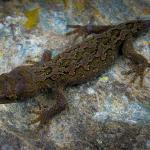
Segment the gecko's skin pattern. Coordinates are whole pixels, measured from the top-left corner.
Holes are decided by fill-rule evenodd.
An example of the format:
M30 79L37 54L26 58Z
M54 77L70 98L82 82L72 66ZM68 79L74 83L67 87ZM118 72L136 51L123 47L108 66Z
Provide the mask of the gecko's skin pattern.
M49 58L45 54L42 56L48 58L44 63L38 63L33 65L27 66L21 66L16 68L10 72L0 75L0 104L18 102L34 96L45 90L50 89L54 95L56 100L56 104L48 109L32 111L40 116L31 123L33 123L40 121L40 125L44 124L51 118L57 114L64 110L67 104L64 94L64 89L69 86L82 83L88 81L94 77L98 76L109 67L113 64L120 54L123 54L124 56L132 61L134 67L132 68L135 75L131 82L133 82L139 76L141 80L141 86L143 80L145 68L150 67L150 65L147 60L141 55L137 53L133 48L132 43L132 39L137 37L141 32L145 32L149 30L150 26L150 20L141 21L143 20L135 20L131 21L117 25L109 26L98 26L94 28L86 26L83 27L79 26L69 26L77 29L67 34L78 33L84 29L84 31L87 35L92 34L89 38L87 38L82 42L69 48L64 52L53 59Z

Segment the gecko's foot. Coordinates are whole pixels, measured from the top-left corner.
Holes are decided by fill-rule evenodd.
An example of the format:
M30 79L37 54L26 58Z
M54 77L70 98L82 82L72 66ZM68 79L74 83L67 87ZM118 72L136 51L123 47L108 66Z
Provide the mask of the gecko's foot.
M81 37L85 38L89 35L88 31L87 26L75 25L67 25L68 28L73 28L74 30L67 33L66 32L67 37L68 35L77 34L74 39L74 42L77 38Z
M140 87L143 87L143 82L145 74L145 71L147 67L150 67L150 64L148 63L143 64L145 65L141 65L141 64L137 66L134 66L134 69L133 66L131 71L130 69L127 73L126 71L126 75L133 74L134 74L132 78L129 83L131 84L135 82L135 81L139 76L140 80L140 84L139 82Z
M62 111L67 107L67 104L66 103L62 103L62 101L61 101L57 103L50 108L41 106L39 104L39 109L37 110L31 110L30 113L32 113L38 116L36 117L38 118L33 119L35 120L30 121L29 125L36 124L34 123L39 123L38 128L39 129L43 128L43 126L47 125L56 114L58 114Z
M38 116L38 117L30 121L29 125L31 125L39 122L38 129L40 129L46 124L50 121L49 113L49 109L47 107L39 105L39 109L37 110L30 110L30 113L32 113Z
M29 111L32 113L36 114L37 116L37 118L31 121L30 124L31 125L35 123L36 123L40 122L39 123L38 129L40 129L44 126L42 125L46 125L54 116L58 114L62 111L67 107L67 103L65 99L64 92L63 94L63 89L64 88L60 87L56 89L54 87L53 91L56 101L57 99L56 104L54 104L51 108L43 107L39 104L38 103L39 109L40 110Z

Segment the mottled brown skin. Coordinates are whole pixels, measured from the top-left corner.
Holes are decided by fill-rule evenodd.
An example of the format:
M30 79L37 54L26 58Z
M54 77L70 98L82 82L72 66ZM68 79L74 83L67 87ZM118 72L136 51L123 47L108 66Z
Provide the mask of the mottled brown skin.
M141 55L136 52L133 48L132 44L133 38L136 38L141 32L145 32L149 30L150 24L149 20L145 21L136 20L112 26L89 26L80 26L68 25L72 28L75 28L75 30L68 33L68 35L76 33L78 34L77 37L83 35L87 35L91 34L90 38L87 38L82 42L69 48L64 52L53 59L51 59L44 53L42 58L46 58L45 62L39 63L33 65L27 66L21 66L16 68L10 72L0 75L0 104L18 102L34 96L45 90L50 89L56 100L56 104L50 108L46 109L42 109L33 111L32 112L37 114L39 117L32 121L32 123L40 122L40 126L46 123L54 116L59 113L66 108L67 104L64 94L64 89L68 86L79 84L83 83L88 81L94 77L98 76L113 64L120 54L122 54L127 58L131 60L133 65L131 73L135 73L134 77L131 82L133 82L139 76L141 80L140 81L141 87L143 80L145 68L150 67L150 65L147 60Z

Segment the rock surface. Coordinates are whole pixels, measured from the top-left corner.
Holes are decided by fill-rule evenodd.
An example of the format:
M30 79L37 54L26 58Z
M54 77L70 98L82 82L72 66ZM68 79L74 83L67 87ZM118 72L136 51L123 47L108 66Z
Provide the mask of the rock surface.
M131 86L128 83L131 77L125 77L122 72L128 69L127 63L125 59L121 57L112 68L107 71L97 79L82 85L76 87L68 88L66 94L68 101L69 109L64 111L59 115L52 119L51 123L39 132L35 132L37 125L29 126L30 121L36 117L29 113L29 109L38 108L38 102L42 104L51 106L54 103L50 95L44 94L22 103L2 105L0 105L0 150L7 150L64 150L111 150L150 150L150 85L150 71L146 75L143 88L139 88L137 82ZM68 31L65 24L87 24L92 17L94 17L93 24L114 24L139 17L144 18L150 18L150 4L149 0L118 0L117 2L114 0L96 0L84 2L83 0L79 4L77 0L70 0L63 4L63 1L57 2L51 1L47 3L39 0L35 2L27 2L20 4L16 0L5 2L5 4L1 2L0 13L2 20L0 24L0 73L7 72L20 65L29 59L33 61L40 60L41 54L46 50L51 50L54 56L63 51L73 41L63 35ZM23 27L22 22L25 18L24 11L36 8L41 7L40 20L37 26L33 29L28 31ZM134 44L138 51L150 61L150 45L149 40L150 36L150 32L143 36L139 37ZM10 11L4 11L3 6L4 6ZM11 24L15 25L12 31Z

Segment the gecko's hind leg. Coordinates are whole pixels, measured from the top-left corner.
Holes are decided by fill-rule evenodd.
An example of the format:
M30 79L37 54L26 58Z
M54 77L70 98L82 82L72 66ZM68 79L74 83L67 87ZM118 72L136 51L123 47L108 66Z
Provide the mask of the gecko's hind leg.
M148 63L147 59L143 56L139 54L135 51L132 42L133 44L133 40L131 36L130 38L125 41L122 49L123 55L127 58L131 60L132 64L130 67L131 67L131 70L128 71L129 74L132 74L130 73L134 74L134 75L130 82L131 83L135 82L135 81L139 76L140 78L140 84L141 88L143 86L143 82L146 68L149 67L150 67L150 63Z
M31 112L35 114L38 116L36 119L32 120L30 124L33 124L39 122L39 128L40 128L44 127L42 126L48 123L54 116L58 114L66 108L67 104L64 94L63 88L56 88L58 89L53 89L54 96L56 100L56 104L50 108L40 108L39 110L35 110Z

